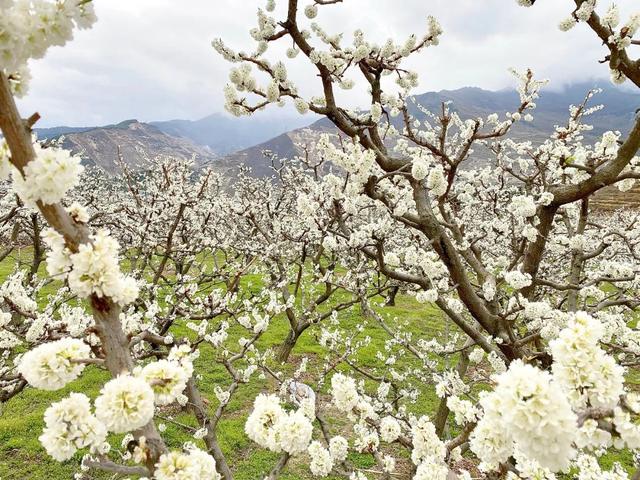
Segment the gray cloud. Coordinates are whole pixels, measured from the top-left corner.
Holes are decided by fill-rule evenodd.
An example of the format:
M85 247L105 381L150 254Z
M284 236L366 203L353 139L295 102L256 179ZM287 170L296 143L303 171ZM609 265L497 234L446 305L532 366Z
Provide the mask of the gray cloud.
M176 118L197 118L223 110L223 89L230 66L210 48L210 41L219 36L234 48L252 50L253 44L247 32L255 25L255 13L265 0L95 0L99 21L92 30L79 32L67 47L52 49L44 59L32 62L33 80L29 95L19 103L25 114L37 109L43 116L42 125L97 125L129 119L156 120ZM569 13L573 2L566 0L540 0L533 8L523 9L511 0L346 0L344 4L321 8L318 20L331 34L341 30L349 34L358 27L380 43L390 36L400 41L410 33L423 33L429 13L439 19L445 31L440 46L427 49L407 64L420 73L421 83L418 91L449 89L470 85L493 89L509 87L514 84L506 69L532 67L539 77L551 78L553 88L578 81L608 77L607 68L597 63L605 54L600 42L582 24L567 34L557 30L557 23ZM318 85L310 68L301 58L290 63L290 74L305 95L318 94ZM354 106L365 102L364 92L355 91L343 95L345 101ZM637 0L618 0L621 11L628 13ZM278 13L282 16L285 0L278 0ZM291 115L289 109L279 115Z

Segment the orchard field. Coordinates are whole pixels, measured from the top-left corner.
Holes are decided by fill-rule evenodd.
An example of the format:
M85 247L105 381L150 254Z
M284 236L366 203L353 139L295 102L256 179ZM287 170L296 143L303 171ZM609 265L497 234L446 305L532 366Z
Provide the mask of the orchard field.
M134 120L101 128L36 128L42 114L31 111L30 65L73 40L74 31L92 29L100 0L0 0L0 479L264 480L325 478L335 480L640 480L640 328L640 206L634 201L640 174L640 110L631 109L629 92L640 88L640 13L635 2L605 5L600 0L488 2L433 3L448 25L454 11L474 20L493 8L498 17L476 22L479 35L516 50L523 40L517 22L523 14L542 27L554 16L577 69L589 58L620 89L609 95L611 117L597 100L602 88L589 88L559 113L546 84L531 68L509 68L515 91L498 93L500 112L443 100L427 109L415 94L423 57L444 46L446 27L414 1L369 10L379 21L346 33L335 28L368 19L364 0L260 0L254 19L224 17L247 6L221 0L214 20L226 19L223 34L209 42L229 81L220 87L227 113L247 118L279 105L323 120L277 138L277 152L262 148L256 169L232 159L246 159L265 142L223 158L179 135L198 122L168 121L177 137ZM172 13L171 44L152 62L153 44L134 62L135 49L120 52L128 68L97 82L106 91L122 72L161 66L162 80L189 98L196 83L183 82L167 57L180 43L199 41L197 8L185 1L185 11ZM163 22L172 2L113 3L108 8L132 8L121 20ZM523 24L531 44L517 59L552 67L540 52L554 34ZM420 10L421 32L397 31L387 39L386 15L394 12L411 22ZM102 61L91 46L72 55L73 62ZM100 51L120 40L100 29ZM34 69L34 74L58 88L49 69ZM113 131L118 142L134 135L133 145L107 145ZM48 113L63 89L41 101ZM71 102L82 108L94 103L81 95ZM246 20L247 37L241 40L234 30ZM465 30L452 36L467 43L472 33ZM134 80L140 99L149 89ZM551 126L541 135L539 117ZM604 117L610 128L594 125Z
M89 367L82 377L60 390L53 393L30 389L4 406L0 422L1 439L0 478L37 478L66 479L72 477L81 455L77 455L69 464L55 462L48 459L38 439L44 426L43 413L50 404L63 398L73 391L80 391L95 399L110 374L99 367ZM252 449L251 442L244 433L244 424L255 398L259 393L279 388L273 380L263 379L243 386L228 407L229 416L220 425L221 446L232 462L243 473L235 478L243 480L259 478L268 473L278 455L265 451L258 454ZM438 309L418 304L413 298L398 294L396 307L382 306L377 309L386 316L407 322L408 330L426 338L447 336ZM278 365L275 361L272 367L288 374L293 373L305 357L309 359L309 370L314 372L322 369L323 349L318 347L318 330L313 329L300 338L287 364ZM198 427L192 416L178 408L168 408L158 414L159 421L166 426L167 443L179 448L182 443L192 439L191 435ZM228 381L221 366L214 363L212 349L204 349L196 363L202 376L199 382L205 395L214 397L213 387L217 385L228 386ZM370 367L381 364L374 353L382 347L388 336L375 322L370 322L362 331L360 338L371 337L371 345L357 354L358 363ZM262 346L277 348L287 336L288 326L286 319L281 316L273 322L268 334L261 339ZM0 283L4 282L30 255L31 251L27 250L5 259L0 265ZM425 398L411 408L417 413L430 415L435 414L439 400L430 388L424 388ZM282 479L309 479L314 478L304 466L294 462ZM361 322L361 312L357 309L340 318L342 326L347 329L356 328ZM354 454L348 460L369 471L376 466L367 456ZM41 295L43 299L61 286L57 281L42 288ZM405 358L398 363L399 370L417 365L414 359ZM195 336L183 325L176 325L176 331L188 337ZM340 422L331 429L337 434L349 427ZM113 447L119 447L123 434L112 438ZM246 281L259 286L260 280L258 275ZM111 478L111 474L105 473L91 478ZM232 338L239 338L241 331L231 332ZM384 306L384 297L378 297L377 302ZM199 446L206 448L201 440ZM321 394L327 397L326 389Z

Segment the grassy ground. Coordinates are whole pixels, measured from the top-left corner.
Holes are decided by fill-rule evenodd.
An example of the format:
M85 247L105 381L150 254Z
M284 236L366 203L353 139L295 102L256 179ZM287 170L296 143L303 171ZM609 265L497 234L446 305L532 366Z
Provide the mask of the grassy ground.
M80 453L67 462L59 463L48 457L38 439L43 427L43 414L47 406L74 391L82 392L93 398L98 395L100 388L109 377L108 373L98 367L88 367L80 378L59 391L49 392L29 388L6 404L0 418L0 479L70 479L82 457ZM257 447L244 435L244 424L255 397L261 392L277 390L275 382L266 379L253 381L247 385L242 385L232 399L220 424L218 437L238 480L253 480L264 477L280 456ZM409 322L417 335L430 336L441 330L441 322L436 312L414 302L410 297L399 297L396 307L386 308L385 312ZM211 409L217 406L214 391L215 386L228 386L229 379L224 369L212 361L213 348L205 344L196 363L196 371L202 375L197 382L205 397L211 400ZM278 368L284 372L293 372L303 356L311 358L309 372L319 371L322 351L316 340L317 329L312 327L303 334L293 351L288 364ZM169 447L179 448L183 442L193 438L177 423L196 426L192 415L173 408L161 413L158 422L166 425L165 437ZM380 364L374 353L382 347L387 337L381 329L370 325L362 332L362 337L369 336L372 340L370 345L362 350L360 360L366 365ZM262 347L279 345L288 334L288 325L284 317L274 321L260 341ZM312 478L307 468L293 459L282 478L288 480ZM0 263L0 283L13 272L21 257L27 261L29 251ZM360 312L355 310L341 315L342 326L351 327L361 322ZM438 399L431 393L425 401L414 408L422 413L432 413ZM372 466L369 456L354 456L349 460L363 467ZM44 288L43 295L53 294L58 286L53 283ZM123 435L110 435L110 442L118 447ZM176 325L176 334L191 334L184 326ZM340 422L331 425L333 434L340 433ZM97 475L93 478L112 478L107 475Z
M80 378L60 391L48 392L27 388L23 393L6 404L0 418L0 479L46 479L55 480L70 479L77 468L81 454L64 463L57 462L47 456L38 439L43 427L43 414L47 406L74 391L82 392L95 399L100 388L109 377L108 373L96 367L88 367ZM230 402L227 412L219 426L218 437L238 480L254 480L262 478L278 460L278 455L259 448L244 435L244 423L255 397L262 391L273 391L277 388L273 381L257 380L242 386ZM430 307L418 304L410 297L400 295L397 299L397 306L384 308L385 313L406 323L409 331L416 337L429 338L435 335L443 335L447 329L437 311ZM217 406L213 389L218 385L225 387L229 381L224 369L212 361L213 348L205 344L195 370L201 374L198 383L204 395L211 400L211 409ZM175 407L161 412L157 421L166 425L165 439L170 447L179 448L183 442L193 438L177 423L195 426L193 415L178 411ZM280 369L285 372L293 372L303 355L310 358L310 375L320 368L322 349L318 346L315 336L318 330L311 327L301 338L293 351L289 363ZM368 325L362 335L371 337L371 345L361 351L360 359L364 365L379 365L374 353L382 347L387 337L379 326ZM286 321L281 318L274 322L261 340L262 346L278 345L285 339L288 329ZM420 403L412 407L417 414L433 414L438 401L431 388L425 386L425 392ZM313 478L306 467L294 459L282 476L282 480L304 480ZM355 310L341 315L341 325L348 328L361 322L360 312ZM18 257L0 262L0 283L12 272ZM631 454L604 457L603 464L610 464L614 461L620 461L630 468L632 464ZM349 460L362 468L371 466L371 458L354 455ZM343 427L338 419L331 424L332 434L340 433ZM122 435L111 435L110 440L114 446L119 446ZM58 286L51 284L46 287L45 294L53 293ZM114 478L105 474L96 474L91 478L99 479ZM177 325L178 334L189 334L188 329ZM404 359L400 362L412 362Z

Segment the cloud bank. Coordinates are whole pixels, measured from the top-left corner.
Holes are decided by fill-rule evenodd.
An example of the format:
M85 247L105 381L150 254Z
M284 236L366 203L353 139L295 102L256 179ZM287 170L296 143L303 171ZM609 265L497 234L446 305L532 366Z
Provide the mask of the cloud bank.
M146 121L179 118L195 119L223 110L223 89L230 67L209 45L218 36L237 49L252 50L253 44L247 32L255 25L255 12L267 2L263 0L94 0L99 20L92 30L79 32L67 47L52 49L44 59L32 62L33 79L29 95L19 103L24 114L37 110L43 115L42 126L65 125L99 125L134 118ZM426 49L407 65L420 73L421 82L417 92L473 86L494 89L511 87L514 83L506 69L531 67L539 77L550 78L552 89L580 81L608 78L608 69L597 62L605 56L604 48L586 26L579 25L568 33L559 32L557 25L572 9L570 0L539 0L533 8L519 8L513 0L347 0L342 4L321 8L317 19L330 33L345 32L347 36L358 27L380 43L390 37L400 40L412 33L422 34L425 30L427 15L435 15L445 30L439 47ZM290 75L307 95L319 94L319 87L312 72L300 58L290 64ZM353 106L362 105L366 96L356 90L343 99ZM619 0L622 13L631 11L634 0ZM278 13L282 18L286 0L278 0ZM292 115L289 109L278 115Z

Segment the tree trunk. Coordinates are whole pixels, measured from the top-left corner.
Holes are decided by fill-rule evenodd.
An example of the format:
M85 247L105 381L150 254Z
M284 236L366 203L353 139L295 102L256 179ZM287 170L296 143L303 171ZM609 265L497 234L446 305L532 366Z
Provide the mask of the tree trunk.
M307 328L305 327L297 331L290 328L288 335L285 340L280 346L276 355L277 360L281 363L284 363L288 361L290 354L302 332Z
M437 436L442 439L446 426L450 411L447 405L447 397L441 399L434 421ZM463 378L469 365L469 355L468 351L472 344L473 346L473 341L468 341L464 346L470 347L462 351L460 358L456 367L456 370L461 379Z
M43 253L41 237L41 228L38 219L38 213L31 213L31 221L33 233L32 240L33 238L33 257L31 267L27 278L28 284L32 284L35 276L36 278L40 265L43 260Z
M389 307L390 306L395 306L395 301L396 297L399 292L399 286L393 286L389 291L385 305L385 306Z
M216 428L212 425L209 417L206 412L206 408L199 391L192 376L187 383L186 393L195 416L201 426L207 428L207 432L203 440L204 440L209 452L213 456L216 461L216 469L224 480L233 480L233 475L230 469L225 456L220 447L217 439Z

